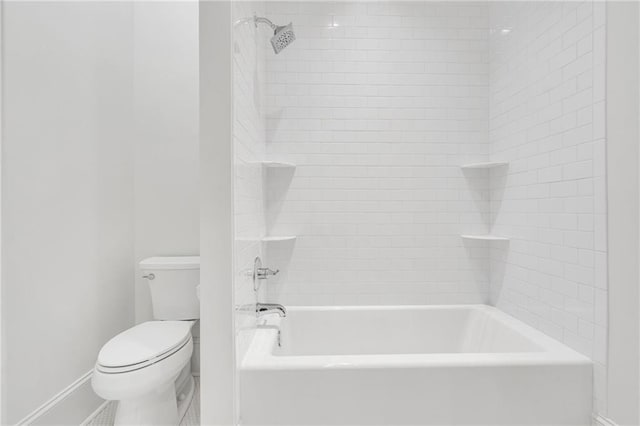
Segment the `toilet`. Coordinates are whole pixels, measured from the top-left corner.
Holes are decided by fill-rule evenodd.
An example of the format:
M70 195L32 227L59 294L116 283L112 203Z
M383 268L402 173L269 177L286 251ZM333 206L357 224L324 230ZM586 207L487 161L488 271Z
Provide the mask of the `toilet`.
M196 289L199 283L199 256L182 256L178 257L151 257L140 262L140 268L150 287L154 320L137 325L115 336L104 345L99 353L92 377L92 386L97 395L107 400L118 401L114 425L178 425L186 412L193 398L195 385L191 370L191 357L193 350L192 326L200 316L199 303Z

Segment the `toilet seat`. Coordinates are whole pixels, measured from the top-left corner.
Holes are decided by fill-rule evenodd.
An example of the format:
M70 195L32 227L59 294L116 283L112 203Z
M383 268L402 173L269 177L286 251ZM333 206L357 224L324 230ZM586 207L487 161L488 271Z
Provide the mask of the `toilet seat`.
M162 361L178 352L192 340L191 333L192 321L151 321L140 324L121 333L106 343L99 353L96 365L96 370L108 374L126 373L145 368Z

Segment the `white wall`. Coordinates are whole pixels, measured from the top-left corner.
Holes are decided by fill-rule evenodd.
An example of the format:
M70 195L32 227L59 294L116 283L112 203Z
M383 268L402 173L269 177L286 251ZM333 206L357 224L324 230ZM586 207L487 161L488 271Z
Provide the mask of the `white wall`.
M492 280L493 304L593 359L595 363L596 401L599 409L604 409L606 400L607 284L607 263L604 102L605 98L605 15L604 2L491 2L491 56L490 137L492 158L510 161L508 170L492 177L492 219L496 233L512 236L510 244L502 249L496 246L492 253Z
M2 102L0 102L0 423L2 422L3 416L3 386L2 382L3 372L4 355L2 337L4 333L2 319L2 295L3 291L2 274L2 202L2 160L3 120L3 109ZM2 87L3 75L3 36L3 8L0 3L0 100L3 99L3 91Z
M133 323L133 173L131 127L132 7L126 3L3 2L3 96L2 196L3 374L3 424L13 424L92 369L98 351L104 342ZM56 418L61 424L77 424L97 407L98 399L90 396L82 405L68 406L64 419Z
M199 6L200 108L200 192L201 314L202 351L207 360L202 365L201 400L207 402L202 404L201 421L202 425L237 425L236 392L235 328L233 250L234 230L232 104L232 60L232 7L229 1L210 2L202 1Z
M149 285L136 265L143 259L152 256L199 255L199 162L198 119L199 100L198 5L197 1L137 2L133 5L134 14L134 79L135 157L134 173L135 197L135 317L137 323L153 319ZM192 371L199 375L199 324L192 331L194 335L194 355L192 361Z
M177 255L199 255L199 191L198 103L198 3L194 1L176 2L135 2L134 7L134 87L135 141L135 205L136 323L153 319L148 283L136 267L139 261L150 256Z
M461 233L486 233L488 229L488 197L486 174L464 175L458 165L488 159L488 10L485 3L385 2L267 2L267 16L278 24L293 22L297 40L278 55L268 55L267 154L270 159L290 161L298 165L294 176L282 176L267 198L267 232L271 235L298 235L294 248L283 249L273 267L284 271L268 283L267 298L288 304L482 303L488 301L488 252L483 244L462 244Z
M606 415L619 425L636 425L640 423L640 383L639 378L640 372L639 309L639 274L638 270L639 242L639 172L639 116L638 94L639 88L639 33L638 4L633 2L610 2L607 6L607 145L609 212L609 302L608 403Z

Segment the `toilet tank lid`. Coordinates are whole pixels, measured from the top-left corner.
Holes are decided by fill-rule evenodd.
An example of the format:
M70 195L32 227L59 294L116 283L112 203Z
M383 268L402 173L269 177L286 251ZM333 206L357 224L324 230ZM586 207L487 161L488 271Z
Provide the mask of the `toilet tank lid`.
M139 264L141 269L150 270L152 269L157 270L198 269L200 268L200 256L172 256L170 257L152 257L142 260Z

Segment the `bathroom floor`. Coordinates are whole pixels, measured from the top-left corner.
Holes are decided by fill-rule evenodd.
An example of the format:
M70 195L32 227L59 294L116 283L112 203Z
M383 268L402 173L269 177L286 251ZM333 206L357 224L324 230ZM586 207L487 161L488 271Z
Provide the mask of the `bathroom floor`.
M196 376L195 378L195 387L194 398L183 419L180 425L183 426L200 426L200 378ZM116 402L111 402L91 420L84 424L87 426L112 426L114 422L114 418L116 409Z

